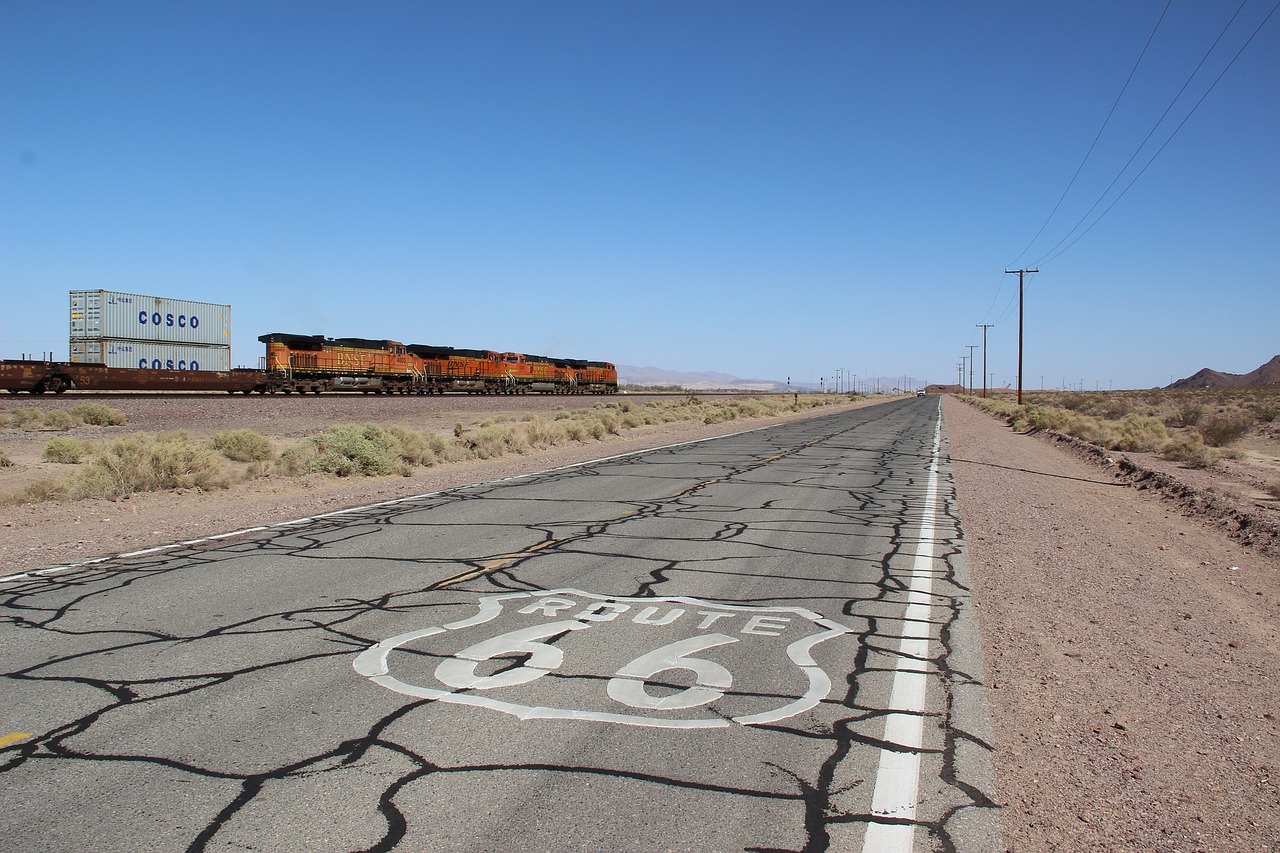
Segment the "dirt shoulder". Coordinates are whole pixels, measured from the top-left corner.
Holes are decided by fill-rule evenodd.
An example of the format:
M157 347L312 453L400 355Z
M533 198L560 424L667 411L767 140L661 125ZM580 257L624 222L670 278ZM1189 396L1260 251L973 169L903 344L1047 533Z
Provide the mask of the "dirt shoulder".
M1223 529L1129 484L1119 467L1087 462L1041 436L1017 434L990 415L948 397L943 406L978 609L996 740L996 765L1006 847L1018 851L1272 851L1280 849L1280 731L1280 690L1273 675L1280 665L1280 561L1232 541Z

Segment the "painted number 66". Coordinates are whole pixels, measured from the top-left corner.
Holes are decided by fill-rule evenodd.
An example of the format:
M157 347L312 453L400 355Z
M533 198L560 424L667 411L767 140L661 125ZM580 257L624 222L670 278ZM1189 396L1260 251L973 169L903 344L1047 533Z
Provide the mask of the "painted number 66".
M719 663L688 655L739 641L723 634L712 633L689 638L665 645L637 658L621 668L607 684L608 695L617 702L639 709L674 710L691 708L715 701L732 685L732 674ZM434 674L440 681L456 689L486 690L529 683L558 668L563 663L564 651L541 640L591 626L578 620L564 620L512 631L472 645L439 664ZM659 673L678 669L692 671L696 684L674 694L655 698L645 690L645 682ZM476 675L477 664L512 653L526 653L530 658L522 665L487 676Z

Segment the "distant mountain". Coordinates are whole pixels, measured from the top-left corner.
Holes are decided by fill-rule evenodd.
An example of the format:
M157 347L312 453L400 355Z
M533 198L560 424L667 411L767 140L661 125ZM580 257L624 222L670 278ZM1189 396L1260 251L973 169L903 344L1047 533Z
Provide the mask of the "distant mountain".
M763 379L744 379L727 374L715 372L682 372L653 367L639 367L619 364L617 367L620 385L671 387L696 391L723 390L745 392L788 392L814 393L824 390L832 390L832 386L825 384L791 382ZM888 378L873 378L859 382L859 389L865 393L873 393L877 388L884 393L894 393L905 377ZM907 383L906 390L911 391L924 385L923 381L906 376Z
M770 380L742 379L731 375L715 372L683 372L667 370L655 367L639 367L617 364L620 385L667 386L691 390L722 390L770 392L787 390L787 384ZM807 386L792 386L797 390L812 390Z
M1229 388L1280 385L1280 354L1248 374L1232 374L1205 368L1186 378L1178 380L1167 386L1168 389L1192 388Z

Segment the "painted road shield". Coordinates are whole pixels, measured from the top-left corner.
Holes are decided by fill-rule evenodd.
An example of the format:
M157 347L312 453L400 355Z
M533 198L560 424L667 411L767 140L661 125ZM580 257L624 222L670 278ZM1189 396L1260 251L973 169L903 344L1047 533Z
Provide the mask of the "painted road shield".
M811 710L828 696L833 681L812 655L815 645L853 632L804 608L731 605L685 597L604 597L572 588L481 597L475 616L400 634L368 648L354 660L355 671L400 694L502 712L523 719L565 719L672 728L705 728L772 723Z

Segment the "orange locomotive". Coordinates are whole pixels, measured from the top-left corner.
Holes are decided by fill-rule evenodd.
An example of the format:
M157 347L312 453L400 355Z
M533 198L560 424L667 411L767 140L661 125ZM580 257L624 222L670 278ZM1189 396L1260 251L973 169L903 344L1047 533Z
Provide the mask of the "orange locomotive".
M612 363L422 345L406 345L392 341L272 333L259 337L267 349L265 377L261 392L298 393L347 390L369 393L429 394L459 391L476 394L498 393L611 394L617 391L617 371Z

